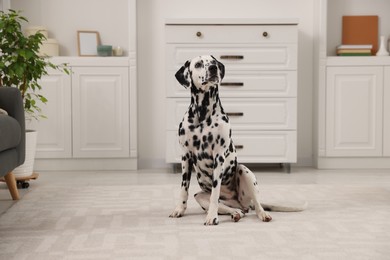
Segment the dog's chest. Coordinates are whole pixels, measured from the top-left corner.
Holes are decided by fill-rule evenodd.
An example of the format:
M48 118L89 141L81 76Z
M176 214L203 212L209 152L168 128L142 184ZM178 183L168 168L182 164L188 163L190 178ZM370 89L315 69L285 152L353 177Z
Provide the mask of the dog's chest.
M213 173L216 160L218 161L220 155L224 155L225 161L223 169L223 184L230 184L235 172L236 164L236 156L234 147L230 135L230 125L226 116L223 112L214 113L214 116L209 117L202 121L199 121L197 117L193 116L191 111L187 111L179 127L179 141L185 151L184 156L192 159L197 176L198 182L203 190L208 191L212 188Z
M191 123L185 118L180 125L179 130L179 141L184 150L191 154L191 155L196 156L199 161L208 160L212 160L213 158L214 152L218 150L220 145L221 139L222 138L219 132L219 127L218 120L213 120L213 125L209 125L205 122L196 123L198 122ZM224 140L221 142L225 142Z

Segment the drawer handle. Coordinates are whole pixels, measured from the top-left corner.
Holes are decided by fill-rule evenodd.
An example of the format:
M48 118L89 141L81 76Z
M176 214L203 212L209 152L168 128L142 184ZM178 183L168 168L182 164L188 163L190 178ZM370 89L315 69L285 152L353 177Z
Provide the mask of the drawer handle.
M233 86L235 87L244 86L244 83L240 82L223 82L222 81L221 86Z
M201 37L202 35L202 34L199 30L196 34L197 37Z
M242 145L235 145L235 148L238 149L243 149L245 147Z
M266 32L263 32L262 36L263 34L263 37L268 37L269 36L268 32L264 31Z
M242 112L227 112L226 114L229 116L244 116L244 113Z
M244 56L242 55L222 55L221 54L220 59L236 60L240 60L244 59Z

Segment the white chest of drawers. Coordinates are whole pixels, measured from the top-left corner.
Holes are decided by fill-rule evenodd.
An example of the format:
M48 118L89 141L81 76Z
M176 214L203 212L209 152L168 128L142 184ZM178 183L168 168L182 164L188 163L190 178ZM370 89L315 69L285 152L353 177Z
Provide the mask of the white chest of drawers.
M216 19L206 20L191 19L187 20L170 20L166 22L166 102L167 120L166 131L167 135L166 158L167 163L180 163L181 151L178 142L177 132L178 126L190 102L190 92L182 87L176 80L174 76L176 72L187 60L199 55L211 54L225 65L225 76L219 90L222 104L229 117L233 131L232 135L238 154L238 161L244 163L295 163L297 159L297 56L298 32L296 19L272 20L220 20Z

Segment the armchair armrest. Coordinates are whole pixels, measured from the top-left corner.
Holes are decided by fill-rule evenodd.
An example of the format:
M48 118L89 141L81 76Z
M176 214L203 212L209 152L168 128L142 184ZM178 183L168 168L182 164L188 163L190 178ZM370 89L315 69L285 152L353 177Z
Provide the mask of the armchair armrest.
M23 102L20 91L16 88L12 87L0 87L0 107L7 111L8 115L14 118L19 122L22 131L22 135L21 141L17 148L17 151L19 156L18 161L22 164L25 159L25 115Z

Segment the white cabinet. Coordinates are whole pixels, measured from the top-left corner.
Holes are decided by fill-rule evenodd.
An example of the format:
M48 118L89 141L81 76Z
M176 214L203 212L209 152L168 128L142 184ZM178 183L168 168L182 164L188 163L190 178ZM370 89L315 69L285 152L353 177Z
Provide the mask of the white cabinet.
M206 19L173 19L166 22L166 69L167 141L166 162L171 163L179 163L181 156L181 149L178 143L177 128L190 102L190 92L182 87L176 80L174 76L176 72L186 61L198 55L211 54L225 65L225 76L219 90L222 104L229 117L233 131L232 136L236 146L240 162L249 163L295 163L297 159L297 60L298 38L297 21L293 19L270 23L266 20L249 20L242 19L230 21L214 19L210 22Z
M383 141L383 146L384 144L383 151L383 155L387 157L390 157L390 66L384 68L384 93L383 97L384 103L384 117L383 115L384 120L383 125L384 123L383 132L384 130Z
M129 157L129 110L128 67L74 67L72 77L72 90L73 156L79 158L86 158Z
M327 87L326 98L327 102L326 127L326 156L344 156L348 157L363 156L382 156L383 96L383 67L327 67Z
M115 35L113 41L124 49L124 57L81 57L71 56L77 53L72 36L62 41L63 56L51 57L50 61L54 64L67 63L72 71L71 75L62 74L54 71L49 71L49 75L42 78L42 94L48 98L48 104L42 107L43 113L49 119L43 119L37 122L31 121L30 127L38 130L38 141L35 165L35 170L63 171L98 170L132 170L137 169L138 150L137 141L137 34L137 11L136 0L128 0L120 3L117 7L125 6L121 15L124 19L119 19L123 25L119 31L112 30L111 34ZM50 13L56 18L55 24L48 22L56 32L58 37L72 33L72 24L68 25L61 15L67 13L63 10L39 3L35 3L38 8L30 9L26 1L17 1L11 5L26 11L35 18L41 12ZM109 33L107 29L118 28L114 22L106 21L96 25L100 32ZM97 13L89 9L89 23L94 19L102 20ZM11 7L10 0L3 0L3 6ZM80 9L81 13L85 11Z
M50 70L48 75L44 76L40 81L42 87L41 94L48 99L48 104L38 106L42 109L42 114L48 119L42 119L38 121L32 120L29 124L30 128L38 130L38 135L36 157L39 158L70 158L72 155L72 134L71 129L72 125L71 110L71 77L64 73Z
M66 170L121 169L137 169L137 153L136 126L137 120L135 108L136 104L134 68L128 58L85 58L64 57L52 59L54 64L69 63L70 75L50 70L48 75L41 79L42 90L41 94L48 98L48 103L43 108L42 113L48 117L39 121L31 121L30 127L38 130L38 140L36 156L36 169L53 170L59 169Z
M336 56L336 46L342 43L342 15L360 15L368 10L379 15L379 35L388 35L390 31L388 11L390 7L390 1L380 0L374 6L364 1L359 2L348 0L343 2L335 0L320 0L315 2L317 22L315 26L318 33L315 38L316 62L315 76L316 80L315 97L317 120L315 135L315 164L319 168L390 168L390 56L348 57Z

